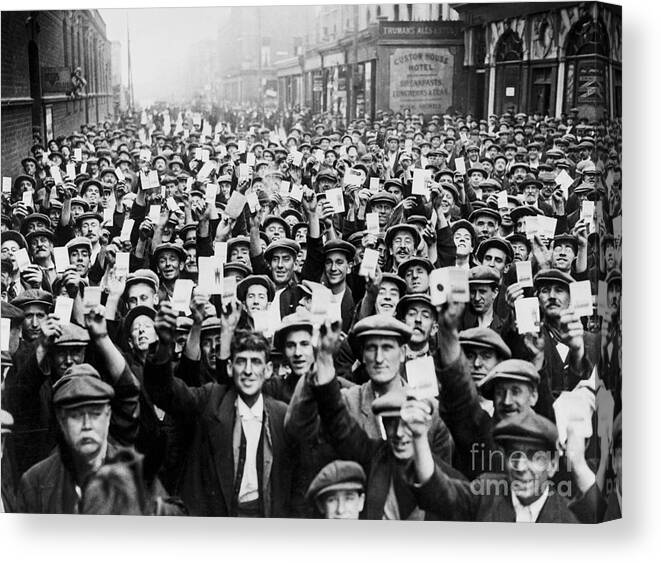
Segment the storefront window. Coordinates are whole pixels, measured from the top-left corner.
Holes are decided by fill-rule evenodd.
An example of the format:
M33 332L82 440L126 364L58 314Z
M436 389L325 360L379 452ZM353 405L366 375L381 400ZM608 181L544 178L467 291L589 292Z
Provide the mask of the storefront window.
M508 111L515 112L519 111L519 103L521 92L521 72L523 49L523 42L517 33L508 29L500 38L496 47L496 106L498 114Z

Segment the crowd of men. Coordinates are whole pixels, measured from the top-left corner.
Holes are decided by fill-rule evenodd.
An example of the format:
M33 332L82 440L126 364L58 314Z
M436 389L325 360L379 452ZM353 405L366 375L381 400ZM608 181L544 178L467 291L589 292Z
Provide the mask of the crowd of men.
M327 115L291 111L286 123L249 111L227 117L173 107L147 109L43 141L37 134L20 164L24 173L2 179L2 510L6 512L596 523L620 517L622 489L621 394L621 121L592 122L575 109L560 118L511 112L478 121L471 116L380 112L342 127Z

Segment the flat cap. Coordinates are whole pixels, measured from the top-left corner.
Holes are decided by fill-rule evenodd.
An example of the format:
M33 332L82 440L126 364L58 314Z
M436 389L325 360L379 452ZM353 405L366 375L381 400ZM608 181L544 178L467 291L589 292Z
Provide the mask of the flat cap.
M360 465L354 461L338 460L334 460L322 468L310 484L306 493L306 497L309 501L313 501L328 492L339 490L357 490L361 491L365 489L366 481L366 476L364 471Z
M499 381L520 381L531 385L536 389L540 380L540 376L534 365L529 362L518 359L508 359L496 365L478 384L478 387L483 396L488 399L493 399L493 395L495 384Z
M219 317L215 316L209 316L202 321L201 328L201 332L215 331L220 330L221 326L221 322Z
M254 285L261 285L266 289L269 303L273 300L275 292L275 286L269 277L265 275L257 275L253 274L246 277L237 285L237 296L240 301L245 301L247 293L250 287Z
M427 306L433 312L435 308L432 303L429 295L425 293L410 293L401 297L397 304L396 311L396 317L402 319L405 315L408 307L413 304L422 304Z
M622 274L620 270L616 268L611 270L607 273L605 280L607 284L608 285L609 285L615 282L622 282Z
M291 252L295 256L297 256L301 249L299 244L295 241L288 238L284 238L274 241L269 244L264 252L264 258L268 261L273 253L277 250L285 250Z
M273 341L273 347L278 350L283 351L287 334L293 330L308 330L312 335L313 327L313 321L311 315L306 311L304 312L298 312L285 316L282 320L280 327L275 331Z
M81 236L79 237L75 237L65 244L68 251L69 250L79 247L83 247L87 248L91 255L92 247L91 242L89 238Z
M407 343L413 331L408 326L390 315L380 314L366 317L357 322L352 329L352 337L360 339L371 336L388 336L397 338L401 343Z
M277 215L270 215L266 217L263 223L263 227L264 231L270 223L276 223L280 224L283 228L285 232L285 238L290 238L290 228L288 223L281 217Z
M28 305L33 304L40 304L49 309L53 306L53 298L52 294L41 289L29 289L21 293L10 302L13 305L22 309Z
M30 243L32 239L42 236L48 238L52 243L55 237L53 231L49 229L41 228L37 229L27 233L25 237L28 244Z
M405 280L401 277L392 273L388 272L384 272L382 275L381 283L386 282L392 283L397 286L401 296L406 292L407 285Z
M156 259L161 252L171 251L179 255L181 261L185 261L187 256L185 250L181 244L173 243L171 242L162 243L157 245L153 252L153 258Z
M511 350L505 343L500 335L492 329L484 327L475 327L459 332L459 341L462 346L469 346L494 349L504 359L511 359Z
M451 228L453 235L461 228L466 229L469 233L471 235L473 247L475 247L477 243L477 235L474 227L471 222L464 219L459 220L451 224Z
M498 211L490 207L483 207L474 210L469 217L469 222L474 222L478 217L483 216L487 216L495 220L499 224L501 223L502 219Z
M243 235L238 235L238 236L230 238L227 243L227 248L228 254L231 254L231 250L236 246L241 245L250 246L250 237Z
M223 268L223 272L226 278L227 276L228 272L232 272L241 274L244 278L252 273L252 267L242 262L235 261L231 261L224 264Z
M523 217L528 216L533 216L542 215L542 211L533 206L522 205L517 207L516 207L510 211L510 217L513 222L516 223Z
M483 265L479 265L469 269L469 285L474 284L490 284L499 285L501 280L501 276L499 271L489 266Z
M145 283L150 285L157 291L160 285L159 279L157 275L153 270L146 268L142 268L128 274L125 284L125 288L127 288L131 285L138 283Z
M409 258L400 264L397 272L399 277L404 278L407 270L412 267L417 266L421 266L429 273L433 270L433 266L430 260L423 257L415 256L410 258Z
M53 403L56 407L67 408L72 408L88 404L104 404L109 402L115 395L113 388L102 380L96 369L88 364L80 364L70 367L64 374L53 386Z
M367 203L368 207L373 205L377 203L384 203L392 205L394 207L397 203L395 196L385 191L380 191L369 198Z
M560 283L568 286L575 281L573 277L568 274L557 269L545 269L540 271L534 276L533 283L534 287L537 288L544 282L551 282Z
M531 410L521 415L507 418L498 423L493 430L492 434L493 438L497 443L518 442L530 443L544 447L551 451L555 451L558 438L558 434L556 426L547 418L538 414Z
M578 251L578 237L574 235L567 233L556 235L553 239L553 245L560 244L571 244L576 254Z
M131 309L130 309L124 318L123 323L125 334L129 335L131 331L131 327L135 319L141 316L147 316L153 320L155 319L156 311L151 307L140 305Z
M476 259L481 262L486 252L489 248L497 248L503 251L506 255L509 263L513 260L513 250L511 244L503 238L499 237L492 237L485 240L480 243L475 253Z
M516 243L524 244L527 248L529 252L532 250L532 244L530 240L522 233L512 233L505 238L512 246Z
M373 401L371 406L373 414L383 417L400 417L401 408L406 401L406 394L403 387L398 388L378 397Z
M390 247L393 239L396 233L400 231L405 231L412 235L412 237L414 240L414 251L420 243L421 239L420 234L418 230L415 226L405 223L399 223L390 227L386 230L385 239L386 247Z
M63 323L61 326L61 333L54 341L54 345L59 346L86 346L90 341L90 337L87 330L73 323Z
M336 239L328 242L323 246L323 254L326 255L332 252L339 252L344 253L350 263L355 256L356 250L355 246L348 242L340 239Z

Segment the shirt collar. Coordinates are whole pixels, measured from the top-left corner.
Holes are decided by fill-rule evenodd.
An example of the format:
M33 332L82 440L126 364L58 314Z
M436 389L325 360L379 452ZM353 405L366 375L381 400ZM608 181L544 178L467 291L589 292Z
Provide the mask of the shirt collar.
M258 420L261 422L263 418L264 406L263 395L260 393L258 398L254 405L250 407L246 404L240 396L237 396L237 401L238 413L241 418L253 418Z
M512 502L516 514L529 512L532 518L532 522L536 522L549 494L549 488L547 484L542 495L537 500L530 504L525 506L521 503L513 491L511 493Z

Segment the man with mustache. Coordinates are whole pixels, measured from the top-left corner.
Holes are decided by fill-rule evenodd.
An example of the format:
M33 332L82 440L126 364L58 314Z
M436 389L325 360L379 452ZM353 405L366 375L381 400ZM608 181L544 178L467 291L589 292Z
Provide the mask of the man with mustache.
M391 227L386 231L385 242L390 254L391 271L396 274L400 265L407 260L414 256L421 240L420 234L415 226L404 223L400 223Z

